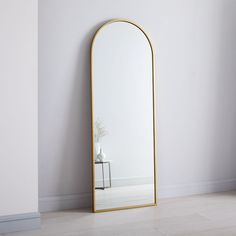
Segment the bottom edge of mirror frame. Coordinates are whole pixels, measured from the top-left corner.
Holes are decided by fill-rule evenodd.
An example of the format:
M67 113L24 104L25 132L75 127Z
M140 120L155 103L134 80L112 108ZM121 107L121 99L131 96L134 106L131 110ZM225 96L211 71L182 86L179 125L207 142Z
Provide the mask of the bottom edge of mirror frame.
M139 208L149 207L153 207L157 206L157 205L156 201L155 203L145 204L141 205L137 205L122 207L113 208L101 209L95 209L95 207L92 208L92 212L94 213L98 213L107 212L114 211L125 210Z

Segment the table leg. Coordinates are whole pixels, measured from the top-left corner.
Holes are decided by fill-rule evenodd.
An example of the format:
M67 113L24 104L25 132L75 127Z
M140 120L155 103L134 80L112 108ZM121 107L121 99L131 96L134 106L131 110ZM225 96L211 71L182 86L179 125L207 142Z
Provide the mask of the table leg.
M104 164L102 162L102 168L103 182L103 187L105 190L105 184L104 171Z
M111 169L110 162L108 162L109 166L109 176L110 188L112 187L111 182Z

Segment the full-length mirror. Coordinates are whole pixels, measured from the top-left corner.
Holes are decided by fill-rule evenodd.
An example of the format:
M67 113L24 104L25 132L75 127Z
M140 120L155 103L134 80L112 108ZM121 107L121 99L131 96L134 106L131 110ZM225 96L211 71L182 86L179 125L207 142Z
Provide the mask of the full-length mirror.
M92 150L93 172L93 208L94 212L120 209L156 205L156 182L155 159L155 124L154 59L153 49L150 40L144 31L137 24L124 20L113 20L103 25L96 33L93 40L91 50L91 81L92 103Z

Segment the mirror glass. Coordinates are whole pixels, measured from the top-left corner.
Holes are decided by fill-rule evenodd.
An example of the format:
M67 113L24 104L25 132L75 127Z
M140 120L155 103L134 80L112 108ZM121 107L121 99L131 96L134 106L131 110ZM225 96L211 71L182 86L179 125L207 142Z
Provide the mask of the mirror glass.
M141 28L135 24L127 21L118 20L109 22L102 26L96 33L92 44L91 53L92 114L93 177L93 188L94 212L134 207L147 206L156 204L155 157L155 130L154 93L154 72L153 51L150 41L147 36Z

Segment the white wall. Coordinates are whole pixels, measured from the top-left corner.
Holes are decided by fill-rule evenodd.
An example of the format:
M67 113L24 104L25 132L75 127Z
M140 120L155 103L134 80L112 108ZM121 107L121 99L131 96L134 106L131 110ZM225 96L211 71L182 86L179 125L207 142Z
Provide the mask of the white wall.
M104 22L113 18L127 18L141 24L150 35L156 50L157 84L157 131L158 191L160 197L168 197L188 194L231 189L236 187L236 144L236 108L235 104L236 96L236 71L235 67L236 37L236 0L152 0L148 1L122 0L118 1L100 0L40 0L39 5L39 125L40 130L39 137L40 190L41 210L48 210L52 204L56 208L72 206L90 204L91 180L90 135L90 115L89 50L92 36L97 28Z
M23 0L19 1L13 0L1 0L0 3L0 88L0 109L1 113L0 118L0 216L36 212L38 211L38 194L37 135L37 38L37 0Z

